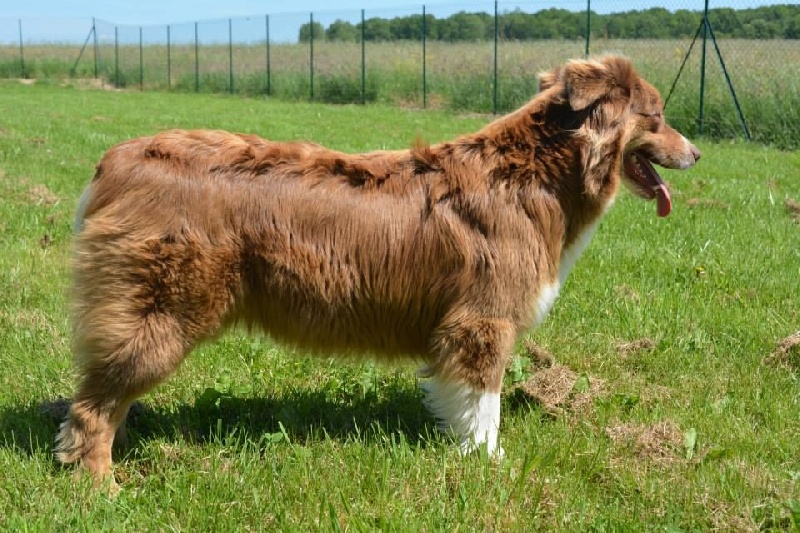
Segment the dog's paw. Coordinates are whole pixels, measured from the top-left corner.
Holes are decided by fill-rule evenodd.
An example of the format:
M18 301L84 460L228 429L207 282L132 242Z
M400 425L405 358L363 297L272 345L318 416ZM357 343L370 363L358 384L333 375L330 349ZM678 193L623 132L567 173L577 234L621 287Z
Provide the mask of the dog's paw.
M484 453L491 459L499 461L505 457L505 450L497 441L493 442L486 441L477 443L472 439L464 440L460 445L460 450L462 458L475 453Z

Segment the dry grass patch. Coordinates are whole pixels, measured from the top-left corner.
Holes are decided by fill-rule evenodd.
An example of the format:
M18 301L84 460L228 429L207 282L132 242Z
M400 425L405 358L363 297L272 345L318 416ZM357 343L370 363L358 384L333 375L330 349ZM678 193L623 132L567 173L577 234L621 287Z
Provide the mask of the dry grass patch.
M641 297L638 291L627 285L622 284L615 286L613 290L614 294L617 299L622 299L630 301L635 303L639 301Z
M719 208L726 209L730 208L730 205L722 201L714 199L690 198L685 202L686 206L690 208L703 207L715 207Z
M713 498L708 494L704 494L698 499L703 508L707 510L708 521L712 531L729 531L733 532L758 531L759 529L757 525L747 511L734 503Z
M555 364L555 358L549 351L533 342L529 339L526 339L523 344L526 355L531 359L531 369L549 368Z
M631 450L635 459L661 466L669 466L682 461L681 452L684 442L684 435L673 421L663 421L649 425L623 424L606 428L606 433L613 442L615 446L626 449Z
M646 337L632 341L621 341L616 344L616 349L619 354L624 357L637 354L638 353L650 351L656 347L657 343L655 340Z
M59 197L52 192L48 187L42 184L38 184L29 188L26 193L26 198L28 202L34 205L43 205L50 206L54 205L60 201Z
M785 206L787 211L795 222L800 222L800 202L797 201L791 198L785 198Z
M778 344L774 352L765 358L764 363L771 366L800 370L800 331L799 331L781 340Z
M527 340L525 344L526 351L531 361L530 368L531 374L528 379L517 385L517 389L523 393L524 397L539 404L551 415L561 415L566 408L575 411L584 411L590 408L595 398L602 396L605 392L605 380L578 374L564 365L556 364L552 355L546 350Z

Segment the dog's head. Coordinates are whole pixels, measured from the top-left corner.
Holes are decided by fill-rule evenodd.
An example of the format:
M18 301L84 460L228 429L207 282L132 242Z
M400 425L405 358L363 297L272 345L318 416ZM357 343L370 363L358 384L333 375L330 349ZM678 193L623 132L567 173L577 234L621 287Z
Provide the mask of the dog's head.
M629 60L619 56L608 56L598 60L574 61L540 75L540 91L549 91L552 98L562 102L569 112L581 117L581 128L589 140L587 160L602 159L608 150L607 144L617 139L621 140L622 165L620 173L624 183L635 193L646 199L658 199L658 215L667 216L672 208L668 189L652 164L672 169L685 169L691 167L700 157L700 151L683 136L666 123L663 113L663 103L657 90L637 74ZM609 184L602 180L586 184L587 193L598 193ZM588 181L595 176L587 176Z

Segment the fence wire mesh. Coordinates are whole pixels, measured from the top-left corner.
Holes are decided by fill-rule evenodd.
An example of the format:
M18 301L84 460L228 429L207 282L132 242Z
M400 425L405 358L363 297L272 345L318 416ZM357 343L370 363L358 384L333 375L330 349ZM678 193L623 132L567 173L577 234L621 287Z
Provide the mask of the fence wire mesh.
M0 78L96 78L119 88L192 92L212 92L336 103L384 103L410 107L445 108L461 112L502 113L518 107L536 91L538 73L572 58L615 52L630 56L639 71L667 97L667 114L672 123L689 134L717 138L746 137L788 148L800 145L800 76L800 5L766 5L741 10L715 2L705 17L704 5L698 1L671 2L667 8L638 3L636 10L626 9L622 0L568 0L556 3L490 1L465 4L266 15L156 26L133 26L102 21L0 20Z

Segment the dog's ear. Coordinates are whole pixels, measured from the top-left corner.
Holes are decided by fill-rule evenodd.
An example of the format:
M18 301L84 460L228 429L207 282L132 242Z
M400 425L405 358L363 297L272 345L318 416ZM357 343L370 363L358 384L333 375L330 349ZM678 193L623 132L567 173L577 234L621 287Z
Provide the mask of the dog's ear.
M539 73L539 92L542 92L548 89L554 85L558 82L561 70L561 67L557 67L551 70Z
M573 110L579 111L587 108L596 102L605 98L620 95L629 96L634 80L634 71L629 60L620 56L608 56L599 61L573 61L568 63L561 69L559 77L564 86L565 96Z

